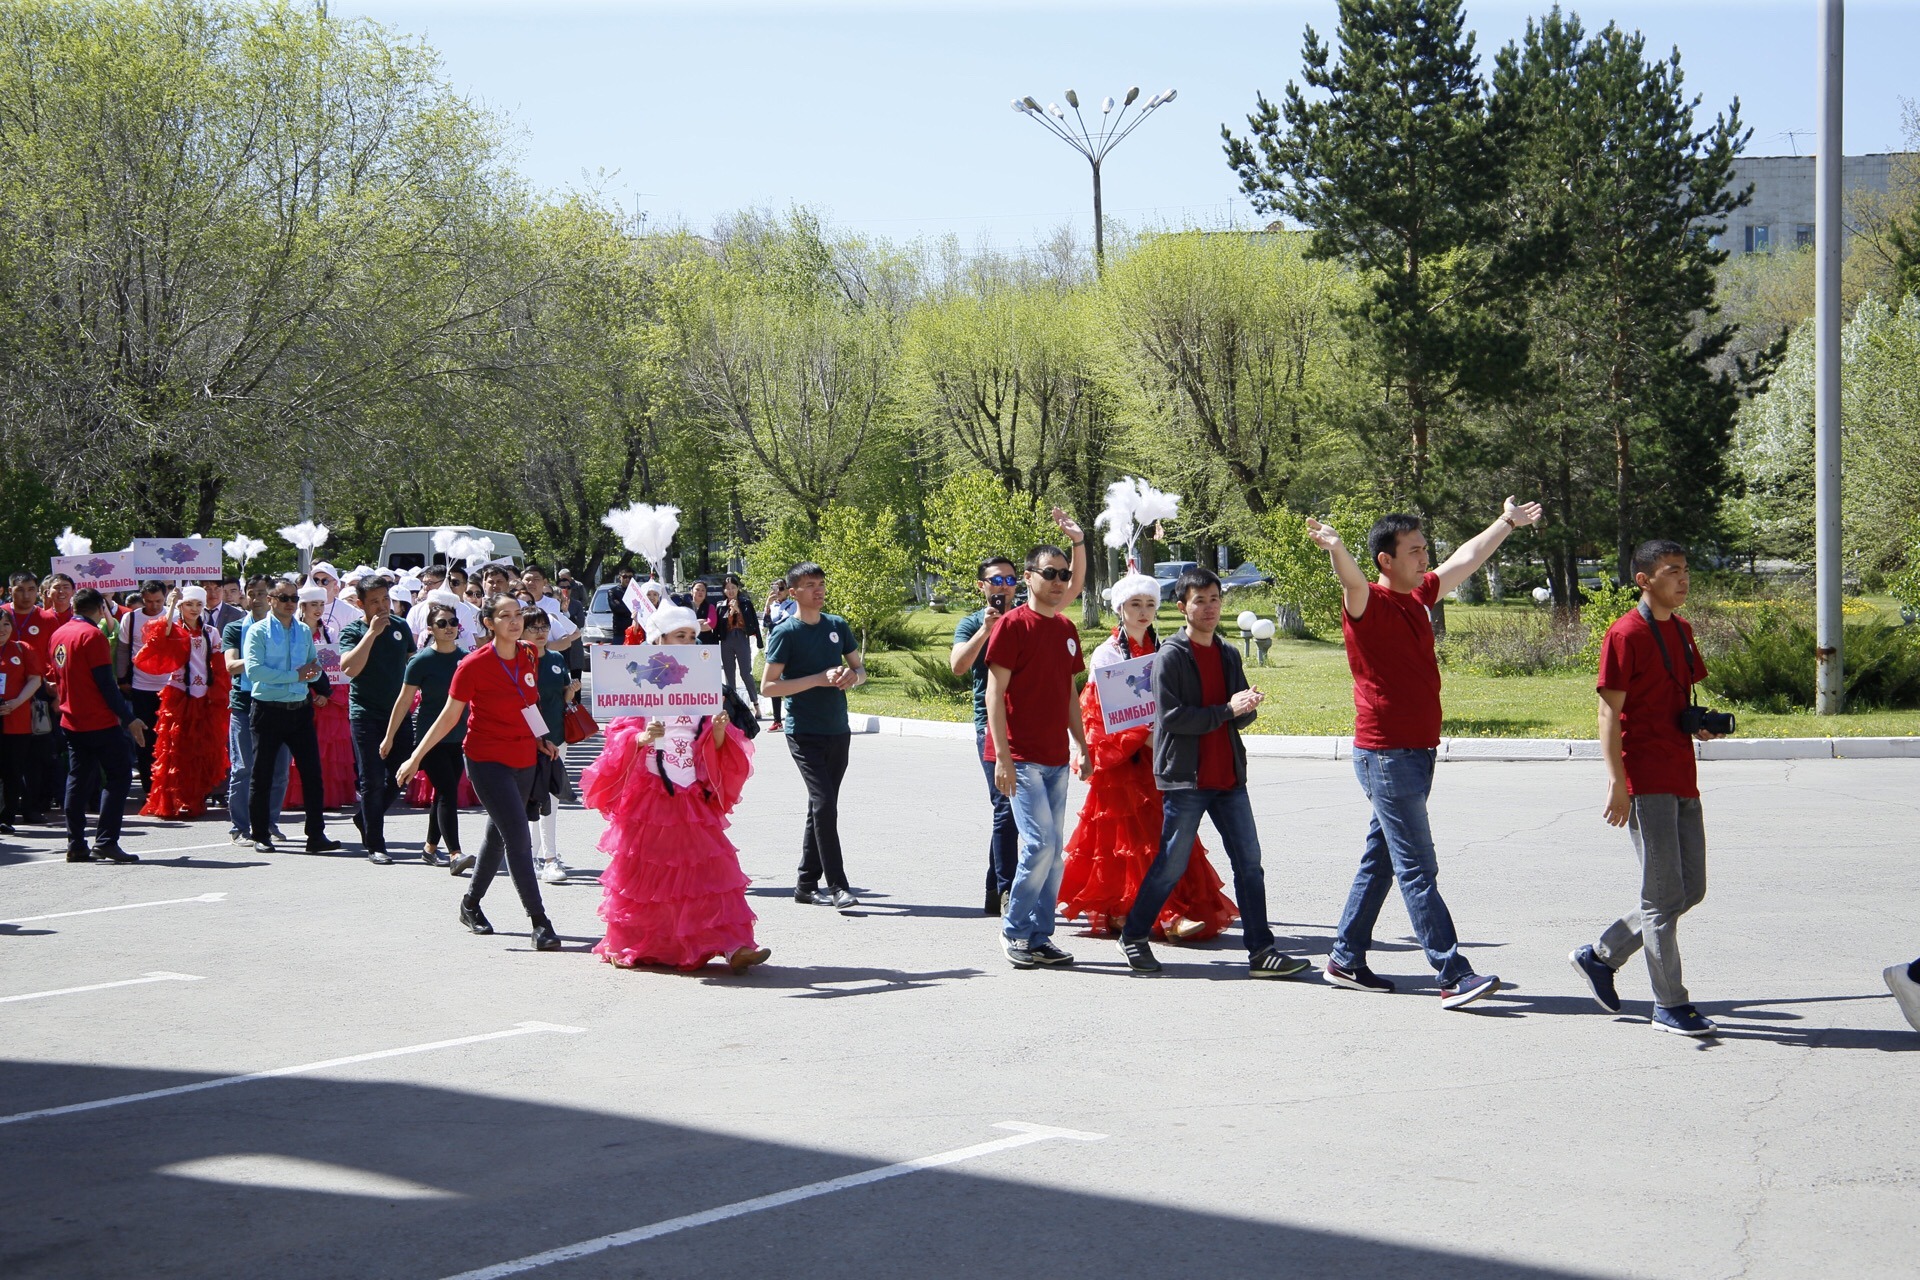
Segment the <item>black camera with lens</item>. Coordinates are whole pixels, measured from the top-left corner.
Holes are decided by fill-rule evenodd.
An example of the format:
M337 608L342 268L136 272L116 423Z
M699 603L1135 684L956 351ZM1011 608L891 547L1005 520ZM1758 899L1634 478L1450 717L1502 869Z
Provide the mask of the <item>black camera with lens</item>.
M1736 719L1734 713L1716 711L1697 705L1690 705L1678 712L1678 726L1685 735L1692 736L1702 730L1718 736L1727 736L1735 733Z

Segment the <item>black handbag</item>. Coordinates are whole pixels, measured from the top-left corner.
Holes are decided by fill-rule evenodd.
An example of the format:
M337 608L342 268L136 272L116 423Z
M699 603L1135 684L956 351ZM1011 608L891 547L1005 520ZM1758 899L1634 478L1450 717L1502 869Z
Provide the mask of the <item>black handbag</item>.
M756 738L761 730L757 716L732 689L723 686L723 701L729 722L733 728L749 740Z

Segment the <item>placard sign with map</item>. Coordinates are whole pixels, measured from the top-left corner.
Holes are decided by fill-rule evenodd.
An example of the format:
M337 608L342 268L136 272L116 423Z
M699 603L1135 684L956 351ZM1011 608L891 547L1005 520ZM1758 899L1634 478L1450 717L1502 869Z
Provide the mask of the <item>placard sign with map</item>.
M593 711L596 718L673 715L710 716L723 714L720 651L717 646L685 645L595 646L592 652Z
M219 579L223 573L222 551L219 539L196 538L174 539L143 538L135 540L131 548L134 572L139 578L178 581Z
M1156 707L1153 679L1154 654L1149 654L1142 657L1096 668L1093 672L1100 700L1104 726L1108 733L1117 733L1126 729L1152 725Z

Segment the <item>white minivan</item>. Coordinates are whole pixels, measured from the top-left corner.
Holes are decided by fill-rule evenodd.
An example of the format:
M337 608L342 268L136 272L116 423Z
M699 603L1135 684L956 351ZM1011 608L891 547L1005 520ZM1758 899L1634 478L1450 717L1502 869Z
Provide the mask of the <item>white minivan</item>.
M517 538L510 534L467 526L424 526L387 529L383 535L377 567L401 571L414 570L445 562L446 556L434 549L434 537L443 528L450 528L456 533L470 537L491 539L493 546L493 558L511 558L517 566L524 561L524 551Z

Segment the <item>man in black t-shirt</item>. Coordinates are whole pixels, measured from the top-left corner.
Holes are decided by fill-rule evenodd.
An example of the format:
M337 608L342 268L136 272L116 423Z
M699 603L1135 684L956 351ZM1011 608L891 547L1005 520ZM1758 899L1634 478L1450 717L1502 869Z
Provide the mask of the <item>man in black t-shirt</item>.
M401 792L395 769L411 750L411 741L382 759L381 746L415 644L411 630L390 617L389 580L377 575L360 580L358 591L363 617L347 624L340 634L341 670L350 683L349 716L359 779L359 812L354 819L372 863L390 865L384 830L384 814Z

